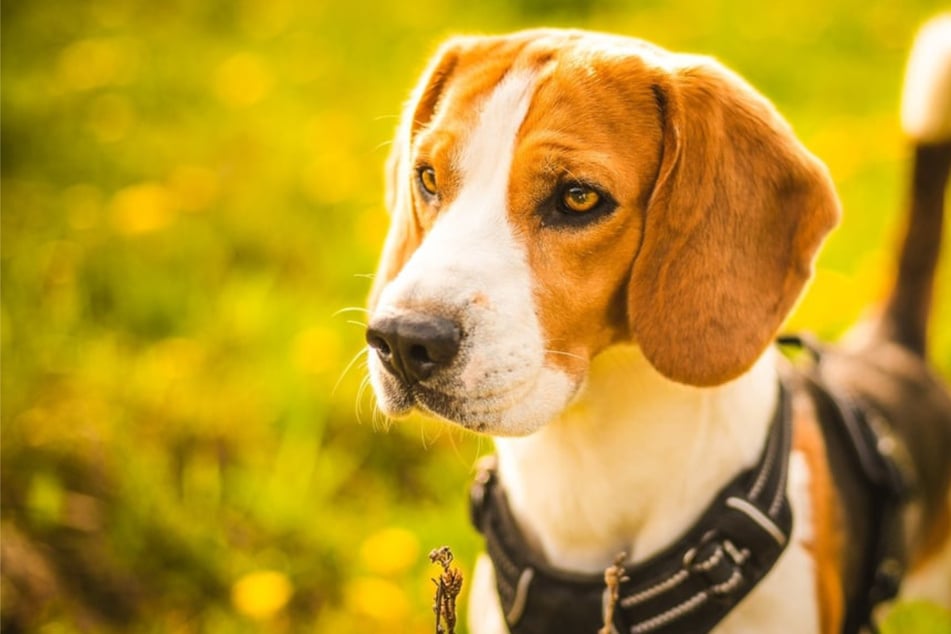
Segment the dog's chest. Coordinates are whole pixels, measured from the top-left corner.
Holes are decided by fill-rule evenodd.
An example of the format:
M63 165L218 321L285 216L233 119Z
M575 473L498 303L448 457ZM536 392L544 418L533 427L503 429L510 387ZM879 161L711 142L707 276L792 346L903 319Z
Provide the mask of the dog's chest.
M811 510L808 497L809 475L805 460L795 451L791 457L787 490L795 518L790 543L772 570L751 592L713 631L722 634L762 634L796 632L808 633L819 631L820 618L814 579L815 570L810 548L811 539L810 526ZM484 554L477 563L472 584L469 609L469 627L472 634L504 634L509 632L499 599L495 574L490 560Z
M667 380L651 368L635 346L616 346L594 358L586 387L561 417L529 437L496 439L500 474L514 514L543 556L565 568L587 573L603 571L603 562L612 561L620 550L640 559L666 546L674 536L688 528L709 501L736 473L753 464L761 450L776 403L778 385L773 351L768 351L746 375L711 394Z
M689 527L722 486L743 469L753 464L760 453L777 400L777 381L773 355L765 354L749 373L712 395L665 380L647 366L635 347L614 348L594 361L586 388L559 420L527 438L497 439L500 478L511 503L512 511L531 547L556 567L577 572L600 574L619 552L627 552L636 560L643 560L664 548ZM796 519L790 544L771 572L720 625L717 632L770 632L765 623L781 623L781 631L811 632L819 625L809 551L808 475L805 460L793 453L787 488ZM491 564L486 560L478 565L470 611L474 633L505 631Z

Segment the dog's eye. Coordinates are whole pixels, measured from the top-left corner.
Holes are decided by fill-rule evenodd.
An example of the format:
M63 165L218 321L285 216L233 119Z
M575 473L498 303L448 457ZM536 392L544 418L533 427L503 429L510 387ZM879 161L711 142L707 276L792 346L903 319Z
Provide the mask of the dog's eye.
M418 180L423 191L432 196L437 195L437 184L435 170L431 167L421 167L418 171Z
M565 211L576 213L586 213L596 208L602 201L602 197L598 192L591 188L580 184L574 184L563 190L560 201Z
M539 202L538 211L543 226L555 228L582 227L598 222L612 213L618 205L611 195L598 186L581 181L574 180L556 186L547 198Z

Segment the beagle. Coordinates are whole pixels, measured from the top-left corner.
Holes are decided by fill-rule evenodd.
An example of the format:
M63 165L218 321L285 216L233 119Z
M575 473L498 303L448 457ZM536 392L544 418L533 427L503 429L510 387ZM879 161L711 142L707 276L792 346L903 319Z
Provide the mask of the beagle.
M771 343L811 274L817 250L840 215L839 203L827 170L799 141L771 104L735 74L710 58L672 53L640 40L582 31L545 29L494 37L460 37L449 41L437 52L405 108L388 166L387 204L392 220L369 300L369 372L381 411L391 417L415 409L495 438L498 483L516 527L532 557L565 575L601 575L621 551L633 567L670 548L726 485L759 460L782 397L781 376L787 366ZM823 352L823 380L880 406L877 418L891 425L885 439L901 446L914 494L903 515L915 588L951 605L951 538L947 490L951 472L951 401L923 362L927 314L951 148L948 116L924 108L919 158L926 197L914 199L911 231L891 303L850 347ZM718 632L838 632L845 627L871 533L858 519L874 497L844 488L816 412L822 407L792 391L792 447L781 483L792 514L791 530L768 574L715 626ZM496 565L481 557L471 586L470 630L476 634L518 631L511 612L500 603ZM910 91L931 91L936 72L929 73ZM951 53L937 67L951 68Z

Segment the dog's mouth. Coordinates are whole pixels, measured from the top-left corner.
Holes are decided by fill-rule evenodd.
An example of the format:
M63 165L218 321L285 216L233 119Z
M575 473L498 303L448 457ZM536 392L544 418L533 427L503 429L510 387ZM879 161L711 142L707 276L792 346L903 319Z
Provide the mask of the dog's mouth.
M498 424L511 404L516 402L531 391L530 381L525 381L518 385L507 386L504 390L478 392L465 390L462 386L448 385L449 381L440 381L429 384L423 382L407 383L387 370L384 365L383 400L393 415L407 414L414 409L477 432L485 431Z
M441 391L418 384L407 388L416 409L451 423L459 425L476 432L483 432L501 417L501 411L497 409L487 409L480 411L472 406L479 401L470 398L451 395Z
M527 367L494 369L481 376L504 374L508 379L502 384L492 381L473 380L468 374L469 364L461 364L454 377L440 376L431 380L408 383L387 370L384 364L371 362L371 377L381 410L387 415L397 417L408 415L414 409L470 431L500 436L523 435L533 432L553 418L566 404L578 386L563 373L543 365L533 371Z

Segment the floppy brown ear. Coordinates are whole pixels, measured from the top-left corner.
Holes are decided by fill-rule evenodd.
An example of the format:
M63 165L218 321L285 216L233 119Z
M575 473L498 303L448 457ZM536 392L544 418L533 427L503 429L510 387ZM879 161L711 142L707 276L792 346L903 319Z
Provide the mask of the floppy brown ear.
M705 386L723 383L746 371L767 347L811 274L813 260L822 239L838 220L839 206L827 169L801 145L773 107L742 80L711 60L693 58L690 64L670 72L655 88L664 118L663 154L659 175L647 209L643 241L633 265L628 296L628 316L633 334L648 360L665 376L683 383Z
M422 237L422 229L414 209L411 188L413 180L412 167L409 163L412 139L419 129L429 123L433 116L444 88L458 61L461 40L450 40L435 54L404 107L396 134L386 166L386 185L385 202L391 217L391 222L369 297L368 303L371 310L375 305L384 285L395 277L420 244Z

